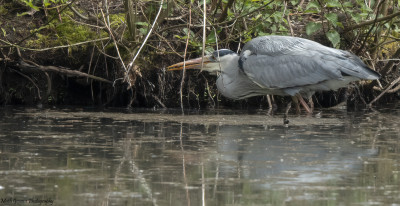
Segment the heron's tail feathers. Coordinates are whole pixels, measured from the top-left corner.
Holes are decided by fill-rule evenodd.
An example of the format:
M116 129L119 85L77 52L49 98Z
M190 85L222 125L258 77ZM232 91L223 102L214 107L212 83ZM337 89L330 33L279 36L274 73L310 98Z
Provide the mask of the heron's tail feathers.
M367 66L359 57L351 53L346 51L342 51L342 54L337 56L336 63L341 66L340 70L343 76L351 76L363 79L373 80L378 79L382 76L381 75Z

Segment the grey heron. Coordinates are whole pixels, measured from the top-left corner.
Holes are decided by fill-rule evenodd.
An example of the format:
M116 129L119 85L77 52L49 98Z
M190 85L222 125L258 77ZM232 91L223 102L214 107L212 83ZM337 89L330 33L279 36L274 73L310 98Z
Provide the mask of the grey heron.
M337 90L339 88L345 87L351 82L364 79L369 80L379 79L380 75L376 72L368 67L359 57L347 51L332 48L324 46L318 43L304 38L284 36L262 36L253 39L245 44L240 54L227 49L223 49L215 51L210 55L186 61L169 66L167 70L182 70L184 65L186 69L201 69L212 74L219 75L216 82L219 92L225 97L236 100L262 95L276 95L297 97L300 102L309 114L312 111L305 102L303 98L309 98L317 91Z

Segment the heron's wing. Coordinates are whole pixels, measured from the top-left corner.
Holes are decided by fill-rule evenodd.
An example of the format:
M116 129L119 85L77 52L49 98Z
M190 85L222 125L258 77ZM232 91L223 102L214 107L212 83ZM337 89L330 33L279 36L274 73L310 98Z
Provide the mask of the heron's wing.
M260 86L267 88L287 89L315 84L332 79L339 80L346 76L353 76L357 78L376 79L376 72L371 70L356 56L344 51L327 47L312 41L300 38L276 36L269 36L256 38L246 44L243 48L239 62L240 69L251 79Z

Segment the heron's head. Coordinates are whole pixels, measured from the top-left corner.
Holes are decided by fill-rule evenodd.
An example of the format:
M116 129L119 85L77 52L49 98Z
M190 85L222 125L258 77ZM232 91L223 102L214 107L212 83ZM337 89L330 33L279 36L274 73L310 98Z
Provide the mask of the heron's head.
M229 64L233 59L234 58L238 56L238 54L228 49L223 49L215 51L210 55L204 56L203 64L203 68L202 65L202 57L186 61L186 63L182 62L172 65L168 67L168 71L181 70L182 70L185 65L185 69L198 69L206 71L212 74L217 75L219 71L220 73L225 67L225 65Z

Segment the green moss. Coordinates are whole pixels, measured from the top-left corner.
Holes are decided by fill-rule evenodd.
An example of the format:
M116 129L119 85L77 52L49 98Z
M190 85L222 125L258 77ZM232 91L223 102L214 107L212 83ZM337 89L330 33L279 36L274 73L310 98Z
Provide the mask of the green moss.
M63 45L69 45L81 42L93 40L109 35L105 32L101 30L99 34L90 27L86 25L80 24L72 20L71 17L75 14L71 11L64 11L61 17L61 21L55 20L47 25L41 27L37 29L30 31L32 32L36 32L36 38L27 41L27 46L33 48L42 48L58 46ZM125 15L122 13L118 14L114 14L110 15L110 21L111 25L114 29L122 25L125 19ZM86 49L87 44L83 44L78 46L69 48L69 52L76 50ZM48 12L53 15L58 15L58 13L54 12Z
M0 6L0 15L5 15L9 12L8 11L4 6Z
M125 13L119 13L117 14L111 14L109 15L111 27L114 28L116 28L122 25L125 20Z

